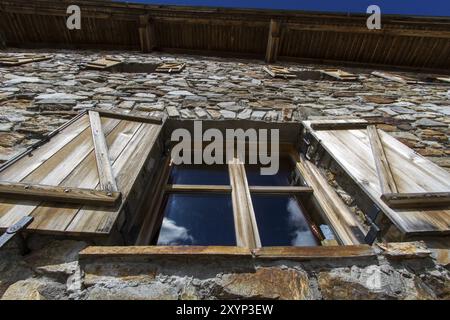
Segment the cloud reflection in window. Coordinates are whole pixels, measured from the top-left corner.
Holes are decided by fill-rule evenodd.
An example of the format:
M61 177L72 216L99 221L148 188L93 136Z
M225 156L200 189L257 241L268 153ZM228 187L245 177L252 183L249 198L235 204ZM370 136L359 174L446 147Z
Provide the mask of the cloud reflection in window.
M194 238L190 235L188 230L182 226L177 226L174 220L171 220L164 217L160 233L158 240L158 245L190 245L194 243Z

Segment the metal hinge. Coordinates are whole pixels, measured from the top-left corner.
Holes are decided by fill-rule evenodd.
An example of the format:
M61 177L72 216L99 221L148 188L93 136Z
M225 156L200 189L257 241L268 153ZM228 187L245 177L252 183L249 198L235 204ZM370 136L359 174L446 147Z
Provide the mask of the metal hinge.
M25 216L16 223L8 228L4 234L0 236L0 249L2 248L14 238L17 242L20 251L22 255L26 254L30 251L26 243L25 237L23 236L22 231L31 224L34 219L32 216Z

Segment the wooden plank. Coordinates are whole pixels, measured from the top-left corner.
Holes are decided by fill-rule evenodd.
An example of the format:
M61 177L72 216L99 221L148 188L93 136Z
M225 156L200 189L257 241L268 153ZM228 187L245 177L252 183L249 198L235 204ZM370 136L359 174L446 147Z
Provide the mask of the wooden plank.
M165 190L167 192L173 193L194 192L230 192L232 191L231 186L225 185L222 186L218 185L166 185Z
M53 56L49 55L30 55L32 56L24 57L17 57L19 58L13 57L6 57L0 58L0 65L5 66L17 66L30 63L44 61L49 60L53 58Z
M261 247L261 242L257 225L250 193L247 181L244 165L239 159L235 158L229 163L229 172L232 189L232 198L237 246L251 248Z
M381 198L382 194L376 169L372 159L370 158L372 153L366 130L350 130L316 131L312 130L314 138L319 140L322 146L335 160L346 173L354 180L356 185L375 203L379 206L386 215L402 233L409 235L441 235L450 234L450 210L432 209L413 210L409 209L391 209ZM450 173L418 154L385 132L378 131L384 142L386 155L391 160L390 164L398 187L401 193L446 192L450 189ZM303 125L310 130L310 121L304 121Z
M142 52L147 53L152 52L156 45L156 35L154 27L154 22L150 19L149 15L143 15L139 17L140 24L139 29L139 35L141 50Z
M94 111L98 112L100 116L110 118L124 120L128 121L132 121L144 123L156 124L160 124L162 123L162 119L161 117L157 117L147 116L145 114L127 113L126 113L115 111L99 109L92 109L92 111Z
M397 193L399 192L388 160L386 156L382 141L375 126L371 125L367 127L367 132L371 147L375 165L379 180L382 193Z
M364 120L359 120L361 121L347 122L311 122L310 127L314 130L318 131L319 130L348 130L365 129L372 124Z
M251 193L275 194L311 194L315 191L310 187L298 186L278 186L280 187L272 186L248 186Z
M77 214L81 210L81 206L56 206L51 203L43 203L31 213L36 218L30 228L51 234L65 231L68 226L73 220ZM142 125L141 123L114 120L106 119L102 119L104 129L108 130L105 134L109 151L111 162L115 162L134 135ZM94 150L92 149L88 156L85 157L60 184L63 186L84 188L95 189L99 187L99 181ZM118 124L113 130L109 131L107 123L111 121ZM98 208L96 209L103 210L103 208Z
M91 128L95 154L99 178L100 189L104 191L113 192L117 192L118 190L116 182L113 173L111 164L107 145L104 133L102 127L100 116L98 112L93 111L89 111L90 124Z
M353 81L358 80L358 76L355 75L351 73L343 71L339 69L323 69L325 70L320 70L320 72L336 79L343 81Z
M104 58L93 61L87 63L86 66L89 69L94 69L101 70L108 69L114 66L116 66L122 63L122 61L112 58L106 57L108 58Z
M409 77L397 75L398 74L392 74L387 72L383 72L375 71L371 73L372 75L386 79L392 81L400 83L408 84L415 83L419 83L421 82L417 80Z
M362 236L363 228L354 215L345 204L342 199L338 196L336 192L328 183L326 179L317 167L303 157L296 156L295 160L297 169L305 180L308 185L314 189L314 198L322 210L324 220L331 227L338 238L343 245L355 245L363 243Z
M87 116L83 116L80 120L72 124L54 137L48 142L32 152L32 154L28 157L22 158L13 164L14 165L5 169L0 172L0 180L14 182L18 182L20 181L46 161L54 154L63 148L89 127L89 120Z
M164 197L164 193L158 191L163 189L166 184L169 177L171 167L170 164L170 157L166 157L168 158L163 162L163 167L159 175L155 184L152 189L154 195L154 199L149 207L147 212L151 213L153 214L148 214L144 217L142 225L137 238L135 244L138 245L144 246L149 244L156 233L155 226L162 221L163 217L158 214L158 211L162 204Z
M276 61L277 59L280 46L280 42L281 24L278 20L271 19L269 27L269 31L267 44L266 51L266 62L268 63L272 63Z
M436 79L442 82L450 83L450 77L437 77Z
M137 177L140 173L145 162L161 130L161 126L148 124L142 124L138 131L134 135L113 165L113 170L115 173L116 181L123 198L126 199ZM75 234L81 233L104 234L109 234L115 222L119 212L110 210L107 208L95 208L86 206L79 211L66 229L66 231Z
M114 206L121 200L121 194L118 192L108 192L89 189L71 188L55 186L21 183L10 183L1 181L0 184L0 196L4 197L24 200L43 201L82 204L86 204L96 206Z
M89 246L81 251L79 254L79 259L87 259L92 258L96 259L107 258L122 258L145 257L162 257L166 256L175 257L218 256L245 256L250 258L252 257L252 253L250 249L246 248L227 246Z
M264 65L263 70L273 77L286 78L296 78L296 75L292 74L287 68L279 66L265 66Z
M56 153L49 156L41 165L20 182L33 184L56 185L60 185L71 172L84 161L87 155L93 151L93 144L90 138L91 130L87 127L82 133ZM35 210L44 203L36 201L2 201L0 204L0 227L7 226L15 222L23 216L31 214ZM104 119L103 126L105 132L109 132L115 128L120 121L109 119ZM95 171L94 179L98 182L98 175L94 162L92 167ZM30 228L34 227L41 220L37 217ZM87 116L82 118L87 120L87 126L89 121ZM78 180L84 181L79 176ZM53 215L48 215L49 220ZM71 186L64 185L66 188ZM91 186L85 187L91 189ZM50 203L49 207L53 207ZM26 168L26 162L24 164Z
M251 250L247 248L235 247L211 246L90 246L82 250L78 255L81 260L109 258L137 258L161 256L175 257L210 256L241 256L259 259L278 259L301 260L329 259L364 258L376 257L376 253L370 245L348 245L350 246L324 247L319 246L313 247L266 247Z
M381 195L381 199L386 203L392 208L408 208L413 209L419 207L446 207L450 206L450 192L430 192L426 193L389 193Z
M253 250L254 256L259 259L285 259L304 260L323 259L367 258L376 256L375 252L370 245L360 245L332 246L301 247L266 247Z

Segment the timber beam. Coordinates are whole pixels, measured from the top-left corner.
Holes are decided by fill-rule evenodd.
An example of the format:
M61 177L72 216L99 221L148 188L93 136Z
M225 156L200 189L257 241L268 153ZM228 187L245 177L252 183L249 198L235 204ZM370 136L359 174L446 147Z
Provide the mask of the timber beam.
M266 57L265 59L267 63L271 63L276 62L277 59L280 46L281 30L281 25L280 21L272 19L271 18L269 29L268 39L266 51Z

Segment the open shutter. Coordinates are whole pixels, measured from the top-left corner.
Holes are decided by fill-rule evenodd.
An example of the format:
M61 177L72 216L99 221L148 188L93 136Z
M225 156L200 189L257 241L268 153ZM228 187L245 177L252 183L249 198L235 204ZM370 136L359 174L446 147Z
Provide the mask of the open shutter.
M84 234L109 234L118 217L123 205L127 202L135 184L145 166L150 153L158 138L162 125L162 119L143 114L121 113L97 109L84 112L49 136L48 141L39 144L0 168L0 228L4 230L25 216L33 216L34 220L27 230L42 232Z
M103 70L107 70L111 68L119 65L122 64L122 61L109 57L105 57L107 58L104 58L89 62L86 66L89 69Z
M405 235L430 234L444 235L450 233L450 173L415 152L391 136L367 122L360 120L317 120L303 122L305 127L320 144L365 193Z

